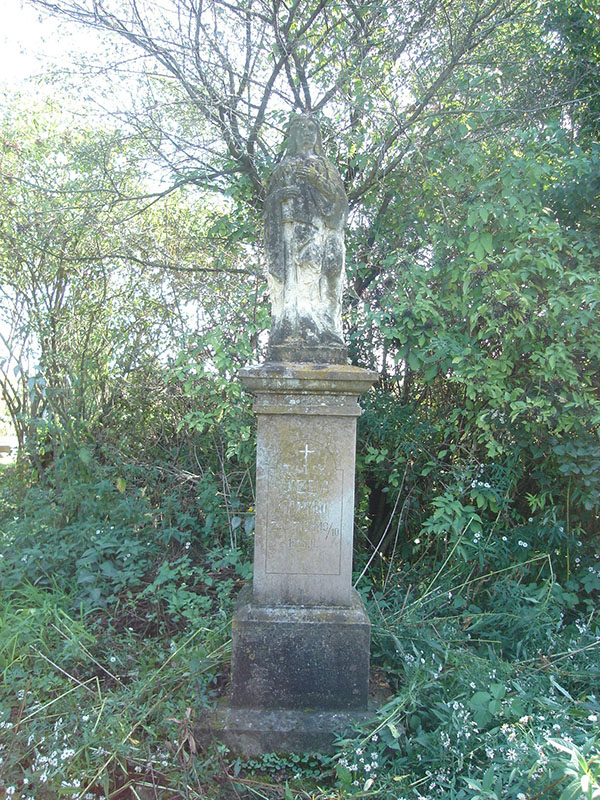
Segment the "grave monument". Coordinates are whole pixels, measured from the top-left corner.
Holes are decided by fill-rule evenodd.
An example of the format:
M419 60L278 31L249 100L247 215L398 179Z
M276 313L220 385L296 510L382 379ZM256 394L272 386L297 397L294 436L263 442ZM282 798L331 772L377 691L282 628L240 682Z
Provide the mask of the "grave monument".
M342 333L341 309L344 274L344 231L348 201L338 171L324 155L318 124L308 116L295 116L290 123L286 153L272 175L265 203L265 236L272 315L267 362L240 370L239 380L254 396L258 424L257 445L256 514L253 582L241 592L232 624L231 698L214 713L212 724L215 735L236 751L249 756L269 751L317 751L329 748L336 734L352 723L368 719L370 624L360 598L352 586L352 563L356 420L361 412L357 399L377 378L373 372L349 365Z

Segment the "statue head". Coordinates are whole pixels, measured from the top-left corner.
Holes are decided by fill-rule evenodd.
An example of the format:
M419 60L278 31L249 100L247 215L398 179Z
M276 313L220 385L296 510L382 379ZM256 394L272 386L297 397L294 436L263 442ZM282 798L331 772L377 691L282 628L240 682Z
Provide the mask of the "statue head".
M288 155L297 155L311 153L324 157L324 153L319 125L314 118L308 115L303 114L292 117L288 128L287 147L286 151Z

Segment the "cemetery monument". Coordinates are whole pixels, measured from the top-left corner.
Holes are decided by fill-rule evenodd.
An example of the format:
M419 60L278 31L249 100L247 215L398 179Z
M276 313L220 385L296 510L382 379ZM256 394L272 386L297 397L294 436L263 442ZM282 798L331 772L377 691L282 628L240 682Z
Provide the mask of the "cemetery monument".
M361 412L358 399L376 380L376 373L349 365L342 333L341 310L344 275L344 231L348 203L339 172L324 154L318 124L304 114L291 120L285 156L272 174L265 203L265 236L272 315L267 362L240 370L239 380L254 396L258 424L254 569L253 582L241 592L233 619L231 697L212 717L212 732L235 751L250 756L269 751L317 751L329 748L336 734L352 723L371 718L368 709L370 625L360 597L352 587L352 563L356 421Z

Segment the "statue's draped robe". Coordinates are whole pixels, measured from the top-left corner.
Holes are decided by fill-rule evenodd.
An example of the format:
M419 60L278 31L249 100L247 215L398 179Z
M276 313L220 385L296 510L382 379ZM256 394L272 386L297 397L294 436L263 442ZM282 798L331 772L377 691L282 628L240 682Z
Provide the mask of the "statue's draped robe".
M344 275L344 229L347 213L347 199L341 179L334 166L321 155L287 155L273 173L265 203L265 237L272 308L270 346L287 343L300 347L344 347L342 334L341 303ZM303 167L311 168L310 178L300 177L297 170Z

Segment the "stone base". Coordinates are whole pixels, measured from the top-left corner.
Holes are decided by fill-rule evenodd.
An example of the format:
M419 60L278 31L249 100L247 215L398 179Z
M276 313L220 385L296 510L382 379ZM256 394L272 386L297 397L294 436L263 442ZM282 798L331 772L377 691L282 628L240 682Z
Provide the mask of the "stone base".
M332 751L336 738L356 726L368 723L374 716L374 711L353 712L270 710L235 708L223 703L197 728L196 733L200 742L205 741L210 736L226 744L232 752L247 757L255 757L267 752L290 753L324 753Z
M281 362L347 365L348 361L347 347L339 344L321 345L308 345L302 342L285 342L278 344L270 344L268 351L268 362Z
M368 704L369 673L370 623L359 595L353 591L353 603L351 607L315 606L266 606L253 603L251 586L246 586L240 594L232 625L231 708L328 712L366 711Z

